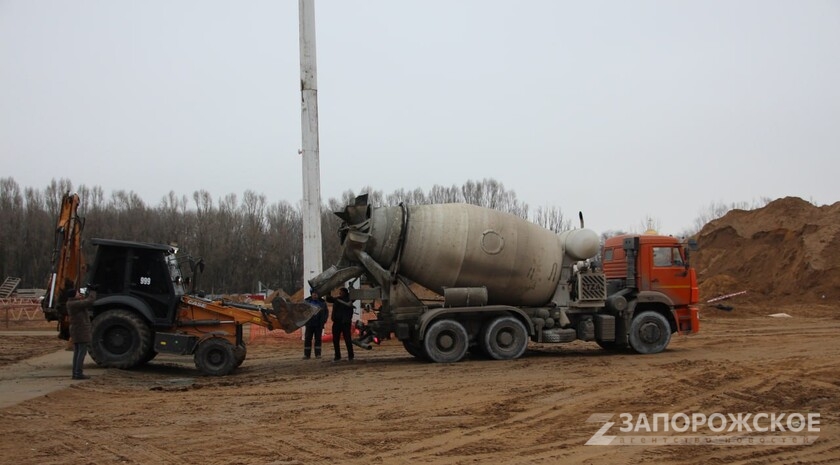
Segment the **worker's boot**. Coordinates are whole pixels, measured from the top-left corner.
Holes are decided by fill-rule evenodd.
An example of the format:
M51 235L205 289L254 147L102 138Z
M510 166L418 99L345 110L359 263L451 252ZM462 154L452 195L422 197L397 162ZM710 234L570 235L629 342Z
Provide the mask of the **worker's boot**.
M316 347L315 350L315 357L316 359L320 359L321 357L321 349L320 347Z
M304 354L303 359L310 359L311 357L311 350L310 348L306 348L304 351Z

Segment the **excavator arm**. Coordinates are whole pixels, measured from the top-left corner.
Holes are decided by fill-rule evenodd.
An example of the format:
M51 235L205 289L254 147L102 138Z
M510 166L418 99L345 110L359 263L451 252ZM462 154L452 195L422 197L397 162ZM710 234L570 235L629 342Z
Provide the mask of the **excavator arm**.
M51 272L48 279L47 294L42 302L42 307L46 320L58 322L59 337L63 339L69 339L69 319L66 306L68 289L80 289L83 274L85 270L84 258L81 249L81 234L84 224L84 220L78 216L79 196L68 192L62 197L55 235L55 243L51 258Z

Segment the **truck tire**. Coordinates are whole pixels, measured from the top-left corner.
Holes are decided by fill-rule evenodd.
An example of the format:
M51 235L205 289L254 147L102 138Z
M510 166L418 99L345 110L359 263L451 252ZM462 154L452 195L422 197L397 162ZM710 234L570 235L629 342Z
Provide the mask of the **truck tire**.
M414 357L422 360L429 361L428 356L424 353L424 349L420 346L409 340L402 340L405 349L408 353Z
M105 367L124 369L132 368L149 360L149 353L153 352L153 333L149 326L139 315L124 309L106 310L93 320L92 335L91 356L98 365Z
M516 318L511 316L504 316L492 320L486 327L483 332L482 343L482 348L487 355L497 360L507 360L519 358L524 353L527 348L528 342L528 332L524 324Z
M203 374L211 376L223 376L232 372L237 366L237 361L236 348L228 341L219 337L211 337L199 343L194 355L194 362L199 371Z
M630 326L629 339L630 345L637 353L644 354L653 354L661 352L667 347L671 337L671 328L666 318L662 315L654 311L643 311L635 316L632 321Z
M467 332L463 325L455 320L447 319L442 319L431 324L427 330L423 342L423 348L430 361L438 363L452 363L460 361L466 355L469 344L469 337Z

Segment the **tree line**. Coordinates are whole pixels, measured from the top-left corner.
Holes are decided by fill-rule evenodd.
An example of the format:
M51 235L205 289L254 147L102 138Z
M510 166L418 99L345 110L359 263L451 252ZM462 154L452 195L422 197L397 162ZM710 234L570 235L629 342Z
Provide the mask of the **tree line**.
M103 238L173 244L193 257L204 259L206 266L199 280L202 290L212 294L255 292L260 282L266 288L295 292L303 286L302 214L299 206L283 201L269 203L265 195L246 190L241 196L230 194L215 199L207 190L196 191L189 196L171 191L156 205L148 205L133 191L116 190L107 197L101 187L74 186L70 179L53 180L43 189L29 187L21 188L12 177L0 179L0 279L10 276L21 278L20 288L46 288L61 198L67 192L77 192L81 200L79 214L85 221L82 238ZM539 207L532 210L501 183L493 179L469 181L460 186L434 186L430 189L399 190L386 194L367 185L357 192L346 190L340 199L329 198L322 208L323 259L325 268L337 262L341 252L337 231L341 220L331 212L341 210L359 194L368 193L370 205L467 203L508 212L554 231L568 230L572 224L559 207ZM93 245L82 245L88 264L93 258Z

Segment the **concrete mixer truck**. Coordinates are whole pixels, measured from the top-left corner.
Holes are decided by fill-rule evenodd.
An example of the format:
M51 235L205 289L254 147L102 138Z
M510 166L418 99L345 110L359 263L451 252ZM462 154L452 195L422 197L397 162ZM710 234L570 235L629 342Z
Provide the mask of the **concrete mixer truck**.
M459 362L469 351L496 359L516 359L526 351L529 343L563 343L577 340L593 341L608 350L632 350L643 355L661 352L668 346L672 333L690 334L699 330L696 275L689 263L689 249L671 236L631 235L607 239L602 250L602 267L592 261L601 248L597 233L582 227L557 234L511 214L467 204L404 205L383 207L370 206L365 194L336 214L343 220L338 232L343 248L339 262L308 282L321 295L359 277L367 284L351 291L351 298L372 303L375 318L360 326L360 337L355 343L369 349L374 342L395 336L412 356L436 362ZM412 290L416 283L440 295L442 299L423 301Z

